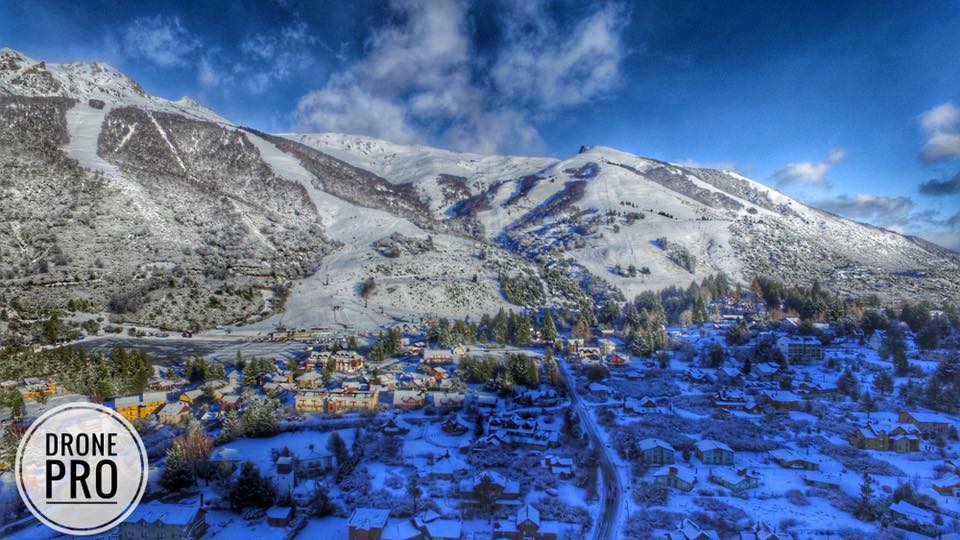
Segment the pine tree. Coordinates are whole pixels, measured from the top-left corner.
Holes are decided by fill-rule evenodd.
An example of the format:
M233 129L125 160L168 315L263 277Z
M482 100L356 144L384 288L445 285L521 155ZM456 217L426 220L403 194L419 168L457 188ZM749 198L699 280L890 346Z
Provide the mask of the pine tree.
M277 412L273 401L267 398L256 398L248 404L244 417L244 422L246 435L250 437L266 437L276 434L278 421Z
M529 319L521 315L516 318L515 323L513 344L517 346L524 347L530 345L531 341L531 331Z
M170 491L177 491L186 487L193 485L194 481L193 471L184 454L183 448L179 444L174 444L168 450L165 455L163 472L160 482L163 487Z
M411 474L408 478L406 489L406 493L411 499L413 503L413 512L416 514L418 510L420 499L423 493L419 485L419 482L416 474Z
M546 308L544 316L541 333L544 341L549 348L557 340L558 334L552 316L552 310Z
M337 461L338 466L344 466L349 460L349 452L345 443L337 431L333 431L330 435L328 440L327 447L334 455Z
M497 343L502 345L507 343L509 338L509 328L507 316L504 310L501 308L493 319L491 330L491 339Z
M235 511L240 511L249 507L269 508L276 500L276 493L273 484L269 478L262 477L258 468L251 461L245 461L236 481L230 488L226 497Z

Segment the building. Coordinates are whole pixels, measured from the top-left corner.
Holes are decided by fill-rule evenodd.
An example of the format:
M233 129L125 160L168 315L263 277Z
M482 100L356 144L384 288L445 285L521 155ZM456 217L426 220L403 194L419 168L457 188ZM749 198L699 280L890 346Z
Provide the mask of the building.
M285 527L289 526L294 516L294 511L293 507L287 506L274 506L267 509L266 512L267 523L271 526L280 527Z
M181 394L179 400L184 403L193 404L203 396L204 394L202 389L194 389Z
M383 536L383 532L389 518L389 510L382 509L362 508L358 508L353 511L347 522L349 540L381 540Z
M334 368L337 372L346 373L355 373L363 370L364 364L364 359L357 352L350 350L341 350L331 354L331 359L334 364Z
M412 426L399 415L395 415L385 422L380 429L381 433L392 436L396 436L405 435L410 432Z
M942 414L934 413L901 411L899 414L899 422L911 424L917 427L923 434L941 434L946 435L951 425L950 420Z
M306 371L295 379L298 388L316 388L322 385L323 381L323 376L320 372L314 371Z
M868 423L864 427L858 428L854 432L851 442L856 448L885 451L893 451L898 453L919 452L921 436L920 430L917 426L907 423L880 423L874 424Z
M813 460L803 457L788 449L776 449L769 452L772 460L783 468L805 470L819 470L819 463Z
M653 473L654 484L668 487L688 492L692 490L697 480L695 472L688 467L682 466L668 465L660 468Z
M566 457L561 457L553 455L547 455L541 462L542 465L547 468L555 475L561 479L569 479L574 477L574 462L572 458Z
M158 418L161 423L170 424L176 424L180 422L182 418L190 413L190 407L186 403L180 402L175 403L169 403L159 410L158 414Z
M52 396L56 394L57 386L56 382L52 380L48 380L35 377L28 377L23 379L22 384L17 388L23 399L39 399Z
M703 529L696 523L689 519L683 519L677 526L677 530L668 532L664 535L665 540L719 540L719 536L716 531Z
M423 350L422 355L422 362L429 364L446 364L455 362L458 358L464 354L464 350L460 347L453 347L455 348L444 349L440 348L434 349L428 348Z
M421 390L395 390L393 393L393 408L397 410L406 411L418 409L425 406L427 394Z
M663 465L667 465L675 463L675 449L668 443L658 439L650 438L642 440L637 443L638 449L641 452L644 464Z
M649 397L643 397L641 398L627 398L624 402L624 412L630 414L639 415L655 413L660 413L662 410L655 400Z
M200 538L206 531L207 527L204 510L198 506L173 504L145 503L139 505L127 519L119 525L119 540L172 540Z
M797 411L801 409L802 402L801 398L791 391L781 390L768 390L763 393L764 402L777 409L792 411Z
M356 390L346 390L341 388L333 390L305 389L298 392L295 399L295 408L301 412L316 412L328 414L335 414L350 412L375 411L379 397L379 392L375 390L370 391Z
M498 472L490 470L484 470L472 477L462 480L459 485L459 495L464 506L471 507L477 506L485 498L479 493L492 493L495 498L494 505L498 507L507 506L519 507L520 485L516 480L509 480Z
M960 496L960 477L956 473L947 475L941 479L932 481L932 488L938 493L942 495L948 496L952 495L956 496Z
M139 412L140 400L139 396L127 396L113 399L112 408L122 416L128 420L135 420L139 418Z
M164 407L167 402L167 396L165 392L147 392L142 394L140 398L138 414L141 419L155 413Z
M462 408L466 398L465 394L457 392L430 392L428 395L428 399L431 405L435 408L444 411L448 411Z
M801 363L819 361L823 359L823 352L820 340L812 336L783 336L778 339L776 343L778 348L788 362L793 363Z
M728 467L719 467L711 470L709 478L712 482L727 488L736 493L742 492L748 489L754 488L759 486L760 481L759 477L751 474L744 469L738 470Z
M514 540L554 540L558 539L559 523L545 520L541 520L540 512L533 505L528 504L519 509L514 519L498 521L494 527L493 537Z
M734 465L734 452L730 447L723 443L717 441L704 439L695 443L695 451L696 455L701 462L705 464L720 465Z

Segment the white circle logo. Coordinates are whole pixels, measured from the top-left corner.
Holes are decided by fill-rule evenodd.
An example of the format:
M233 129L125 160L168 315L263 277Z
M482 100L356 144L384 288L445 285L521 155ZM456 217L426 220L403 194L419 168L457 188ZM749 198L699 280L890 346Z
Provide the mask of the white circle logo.
M19 447L15 467L18 489L25 504L37 519L56 531L71 535L93 535L112 529L129 516L137 506L146 489L148 477L148 459L142 440L131 424L114 410L96 404L80 402L58 406L39 417L25 433Z

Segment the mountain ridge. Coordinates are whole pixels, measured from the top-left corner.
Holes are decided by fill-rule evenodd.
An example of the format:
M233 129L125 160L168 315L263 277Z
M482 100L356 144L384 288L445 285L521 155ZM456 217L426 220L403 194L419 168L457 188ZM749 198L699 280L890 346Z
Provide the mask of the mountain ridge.
M362 136L326 133L270 134L233 124L187 97L175 102L148 95L133 79L102 63L45 64L5 47L0 58L0 171L6 174L2 195L12 203L0 217L0 289L40 305L54 306L70 298L86 298L116 319L182 329L237 321L258 332L279 324L349 323L376 326L415 314L476 315L527 302L507 297L506 279L527 283L536 302L582 307L584 301L628 298L643 291L688 284L720 271L743 283L760 274L795 285L820 280L838 292L851 295L876 294L887 300L957 298L960 293L960 257L946 248L809 207L772 188L731 171L685 166L596 145L566 158L481 155L392 143ZM371 279L379 285L361 295L361 284Z

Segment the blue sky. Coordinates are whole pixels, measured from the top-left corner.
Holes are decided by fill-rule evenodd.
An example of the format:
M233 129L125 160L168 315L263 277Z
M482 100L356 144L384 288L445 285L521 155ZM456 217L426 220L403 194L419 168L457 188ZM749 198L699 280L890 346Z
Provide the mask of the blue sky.
M454 0L371 2L156 2L0 1L0 43L47 61L101 60L111 63L140 82L151 93L175 99L188 94L236 122L268 130L343 131L464 150L569 156L582 144L601 144L656 158L733 169L827 210L960 248L960 5L956 2L586 2L474 2Z

